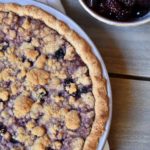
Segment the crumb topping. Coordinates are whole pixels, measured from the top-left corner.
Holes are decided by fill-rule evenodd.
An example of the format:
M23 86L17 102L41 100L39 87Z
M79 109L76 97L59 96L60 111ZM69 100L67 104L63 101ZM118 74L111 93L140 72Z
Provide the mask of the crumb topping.
M9 94L7 90L1 88L0 91L0 99L3 101L7 101L9 96Z
M33 121L29 121L26 125L27 130L31 131L36 125L35 121L31 120Z
M45 129L44 128L40 126L37 126L35 127L31 130L32 134L39 137L44 135L45 131Z
M14 102L14 107L13 111L15 116L18 118L24 117L30 110L33 103L31 99L27 97L23 96L19 96L19 98L18 96Z
M46 63L46 56L44 55L40 55L37 60L36 59L35 66L38 68L43 69Z
M94 104L95 100L92 91L92 82L87 67L76 52L75 48L62 36L58 34L59 33L45 25L42 21L26 16L18 16L17 14L10 12L0 12L0 90L0 149L23 150L82 150L83 145L90 132L95 115L94 110Z
M39 52L31 49L27 49L26 51L25 49L25 55L28 59L33 61L36 60L36 59L39 54Z
M84 143L84 140L81 138L76 138L72 141L71 146L72 150L82 150L82 147Z
M65 120L66 126L68 129L75 130L79 128L80 126L80 118L77 111L71 111L67 113Z
M27 74L27 78L26 79L28 83L29 81L29 84L36 85L44 85L48 83L48 80L50 76L50 74L46 71L38 69L34 69L30 70Z

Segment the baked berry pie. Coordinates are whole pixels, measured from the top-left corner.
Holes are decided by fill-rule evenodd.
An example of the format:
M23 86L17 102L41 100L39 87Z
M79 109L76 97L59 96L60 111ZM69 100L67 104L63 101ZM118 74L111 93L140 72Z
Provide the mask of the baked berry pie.
M96 150L99 139L104 131L108 115L107 95L105 81L102 76L101 68L96 58L92 53L88 44L78 35L64 23L56 19L56 18L40 9L33 6L22 6L15 4L0 4L0 150Z

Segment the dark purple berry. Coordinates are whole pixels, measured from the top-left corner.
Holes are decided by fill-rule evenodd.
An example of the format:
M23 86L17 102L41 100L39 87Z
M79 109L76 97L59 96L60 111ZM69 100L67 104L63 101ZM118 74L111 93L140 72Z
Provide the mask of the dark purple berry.
M22 62L25 62L26 58L24 55L20 58L22 58Z
M20 142L13 138L11 138L10 141L12 144L16 144L20 143Z
M144 8L148 8L150 11L150 0L136 0L137 5L140 7Z
M148 9L146 8L141 8L143 7L139 8L139 6L135 7L134 6L134 10L132 14L135 18L141 17L145 15L146 13L147 15Z
M68 78L64 80L64 84L65 86L69 85L69 84L74 82L72 78Z
M120 2L124 5L128 7L130 7L134 5L136 0L117 0Z
M77 89L77 91L71 95L77 99L79 99L81 97L81 93L79 89Z
M88 87L82 87L80 90L81 93L87 93L88 91Z
M9 88L10 87L11 81L5 81L3 85L4 88Z
M60 96L63 96L63 93L59 92L58 95L58 96L62 97Z
M61 48L59 49L55 52L54 58L55 57L57 59L63 59L65 55L65 51Z
M117 14L121 9L121 7L118 1L116 0L106 0L105 4L106 10L107 8L110 13L114 13Z
M28 63L29 61L31 68L34 64L33 61L28 60Z
M0 123L0 134L3 134L7 132L7 130L6 126L2 123Z
M127 20L131 14L131 13L130 9L121 9L123 10L119 10L121 11L117 13L119 14L116 14L116 18L118 21Z
M95 1L89 0L85 0L85 2L92 10L101 15L112 20L119 21L127 21L134 20L147 14L150 10L150 0L93 0Z
M46 150L55 150L50 147L47 147Z
M105 12L109 15L108 16L113 18L118 21L126 20L129 16L131 12L131 8L128 8L120 4L120 2L116 0L106 0L105 5L105 6L107 10L107 12Z
M2 43L1 42L2 46L2 51L6 51L9 46L9 42L5 41Z

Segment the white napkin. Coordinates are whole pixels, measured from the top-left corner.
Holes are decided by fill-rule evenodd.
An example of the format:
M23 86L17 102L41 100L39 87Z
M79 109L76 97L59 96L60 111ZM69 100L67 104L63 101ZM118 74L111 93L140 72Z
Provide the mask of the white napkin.
M63 5L62 6L61 0L35 0L37 1L48 5L51 6L56 9L60 11L65 14L65 11ZM109 145L107 141L103 150L109 150Z

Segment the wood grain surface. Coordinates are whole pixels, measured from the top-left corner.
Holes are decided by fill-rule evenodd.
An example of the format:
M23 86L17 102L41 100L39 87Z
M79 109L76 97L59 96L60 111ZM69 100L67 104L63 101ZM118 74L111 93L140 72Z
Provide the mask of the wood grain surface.
M112 124L109 137L110 149L113 150L150 150L150 23L140 26L127 28L115 27L107 25L96 20L86 13L80 5L78 0L62 0L64 6L68 15L80 25L92 39L99 50L103 57L109 73L111 80L113 96L113 115Z
M149 150L150 148L150 83L147 81L141 81L115 78L111 78L113 97L113 116L111 129L109 138L109 142L111 150Z

